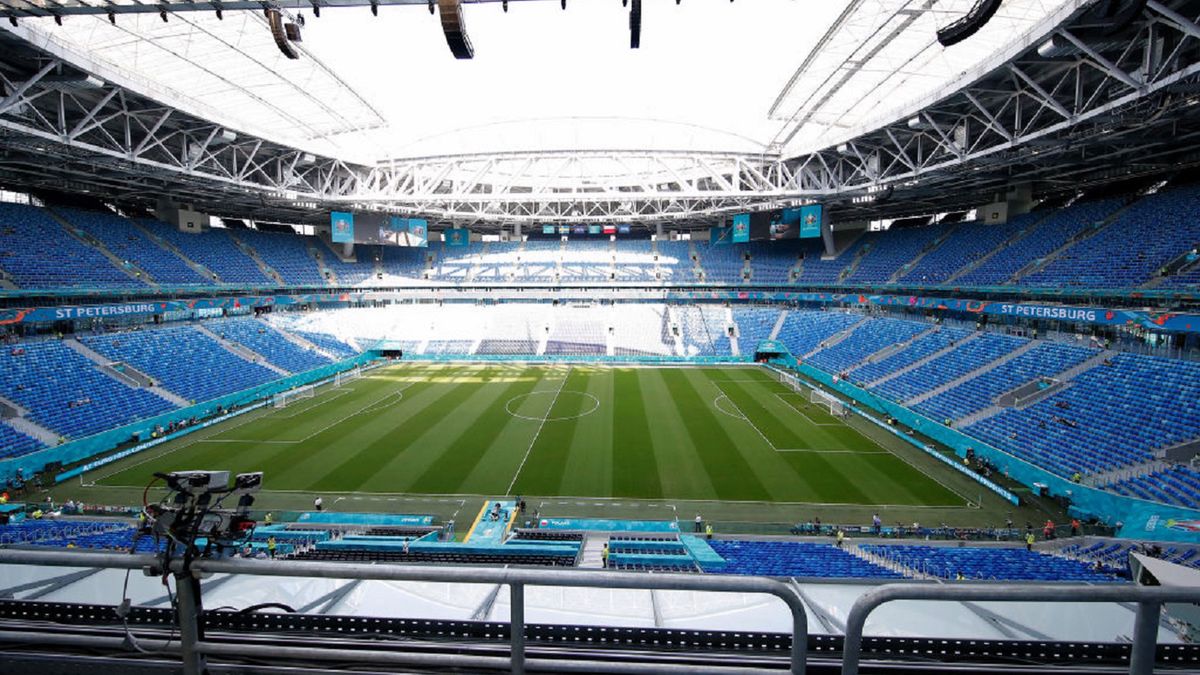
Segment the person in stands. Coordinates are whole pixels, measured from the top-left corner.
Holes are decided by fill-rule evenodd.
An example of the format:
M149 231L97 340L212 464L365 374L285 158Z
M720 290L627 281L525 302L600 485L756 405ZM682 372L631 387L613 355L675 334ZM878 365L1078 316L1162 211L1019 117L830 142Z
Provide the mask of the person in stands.
M701 514L696 514L694 521L694 533L698 534L702 532L703 528L703 520Z

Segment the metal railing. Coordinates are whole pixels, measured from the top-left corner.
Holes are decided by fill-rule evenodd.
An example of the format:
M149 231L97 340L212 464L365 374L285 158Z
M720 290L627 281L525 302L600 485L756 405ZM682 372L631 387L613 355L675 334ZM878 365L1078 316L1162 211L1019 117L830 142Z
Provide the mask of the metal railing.
M895 600L942 601L1078 602L1137 602L1129 672L1133 675L1151 675L1154 669L1155 651L1161 607L1164 602L1200 602L1200 588L1134 586L1130 585L1090 586L1083 593L1078 586L1037 584L929 584L901 583L880 586L860 596L853 605L847 618L843 651L842 675L857 675L862 649L864 627L868 615L881 605Z
M765 594L779 598L789 607L793 620L789 672L804 674L807 655L807 619L803 600L793 586L769 578L608 572L586 570L402 566L398 565L230 559L195 561L186 573L180 560L170 562L169 569L184 580L216 574L239 574L260 576L432 582L507 585L510 589L510 653L508 657L345 649L341 648L270 646L271 656L280 658L411 667L454 667L472 669L508 669L515 674L525 673L525 586L692 591ZM1153 671L1161 606L1168 602L1200 603L1200 588L1121 586L1088 586L1085 593L1073 585L986 583L935 584L901 583L878 586L858 598L847 617L843 653L842 675L858 675L865 623L870 613L881 605L895 600L1137 603L1129 673L1147 675ZM192 583L178 583L179 645L175 650L181 657L185 673L202 673L205 655L235 658L262 657L262 647L204 640L199 638L199 600ZM157 556L52 550L43 551L0 549L0 565L11 564L119 569L147 569L163 573ZM559 672L579 671L614 673L655 672L695 672L691 665L658 663L646 667L620 661L588 661L547 657L528 660L530 665ZM43 634L36 641L49 645L128 649L124 638L82 635ZM30 642L29 634L0 630L0 642ZM706 673L746 672L747 668L706 667Z
M797 675L805 673L808 629L804 603L792 586L772 579L756 577L709 576L689 574L655 574L553 569L511 569L468 567L440 567L238 559L196 561L190 565L190 574L197 578L211 574L237 574L267 576L509 585L510 591L510 657L447 655L309 647L270 647L271 656L306 660L380 664L392 666L432 666L493 669L506 667L517 675L525 673L525 586L721 592L763 594L777 597L787 605L793 617L790 672ZM190 583L178 583L180 652L187 675L202 673L203 656L262 657L261 648L200 640L196 608L201 605ZM157 556L64 551L0 550L0 564L161 570ZM635 664L546 658L537 660L538 667L566 673L586 665L590 672L695 672L690 666L658 664L641 670ZM184 573L181 561L171 561L170 572ZM744 668L730 669L706 668L707 672L745 672ZM6 640L5 634L0 632L0 643Z

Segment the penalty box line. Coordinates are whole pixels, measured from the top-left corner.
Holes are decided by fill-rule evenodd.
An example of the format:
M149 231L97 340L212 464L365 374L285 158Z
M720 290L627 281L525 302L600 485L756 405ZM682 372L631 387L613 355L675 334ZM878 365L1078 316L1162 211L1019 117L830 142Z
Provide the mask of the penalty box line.
M243 443L292 445L304 443L317 435L337 426L357 416L380 411L401 402L405 391L416 383L410 382L400 389L389 392L363 409L349 414L298 440L268 440L246 439L221 439L211 438L195 441L199 443ZM265 419L272 416L269 414L257 419ZM287 419L292 416L284 416L276 419Z
M785 448L781 448L775 445L769 438L720 387L714 383L720 394L712 403L720 412L734 416L722 409L716 402L723 398L731 404L739 417L753 428L774 452L826 454L880 455L885 454L894 454L884 449L869 451L846 449ZM836 424L818 424L814 422L814 426L839 426ZM789 408L795 408L789 404ZM804 415L805 419L811 419Z

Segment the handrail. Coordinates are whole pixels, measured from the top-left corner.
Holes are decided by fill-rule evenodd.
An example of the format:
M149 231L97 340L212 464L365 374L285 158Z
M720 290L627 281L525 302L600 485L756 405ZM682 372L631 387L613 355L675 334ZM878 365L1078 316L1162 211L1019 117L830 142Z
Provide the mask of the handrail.
M1137 602L1130 668L1131 675L1149 675L1153 672L1158 623L1162 602L1200 602L1200 588L1134 586L1130 585L1092 586L1082 593L1077 587L1060 585L969 583L927 584L904 583L883 585L866 592L855 601L847 617L843 650L842 675L857 675L861 655L864 627L868 615L882 604L896 600L1070 602Z
M196 577L213 573L292 577L486 584L509 585L511 595L511 651L508 664L512 672L519 675L525 671L524 590L526 585L620 589L701 591L764 594L779 598L788 606L793 618L790 673L803 675L806 666L808 625L804 602L790 585L769 578L684 574L654 574L563 569L494 568L317 562L282 560L226 559L194 561L189 572ZM156 556L144 554L91 553L76 551L37 551L0 549L0 565L10 564L127 569L158 568L162 565ZM354 649L272 648L277 655L314 659L362 661ZM184 629L179 635L188 673L188 654L234 654L227 646L195 639ZM184 607L194 601L189 584L179 584L180 606ZM170 563L170 572L184 572L182 561L176 560Z

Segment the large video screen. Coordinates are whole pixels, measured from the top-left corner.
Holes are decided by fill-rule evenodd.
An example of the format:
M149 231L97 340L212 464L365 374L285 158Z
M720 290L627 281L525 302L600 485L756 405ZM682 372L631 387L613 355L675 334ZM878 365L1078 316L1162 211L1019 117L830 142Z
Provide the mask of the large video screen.
M822 205L808 205L806 206L753 213L751 217L750 239L756 241L776 241L806 238L817 238L821 237L822 213Z
M387 214L371 212L367 213L331 212L331 236L334 243L345 243L352 242L357 244L402 246L407 247L425 247L428 243L428 225L425 219L409 219Z

